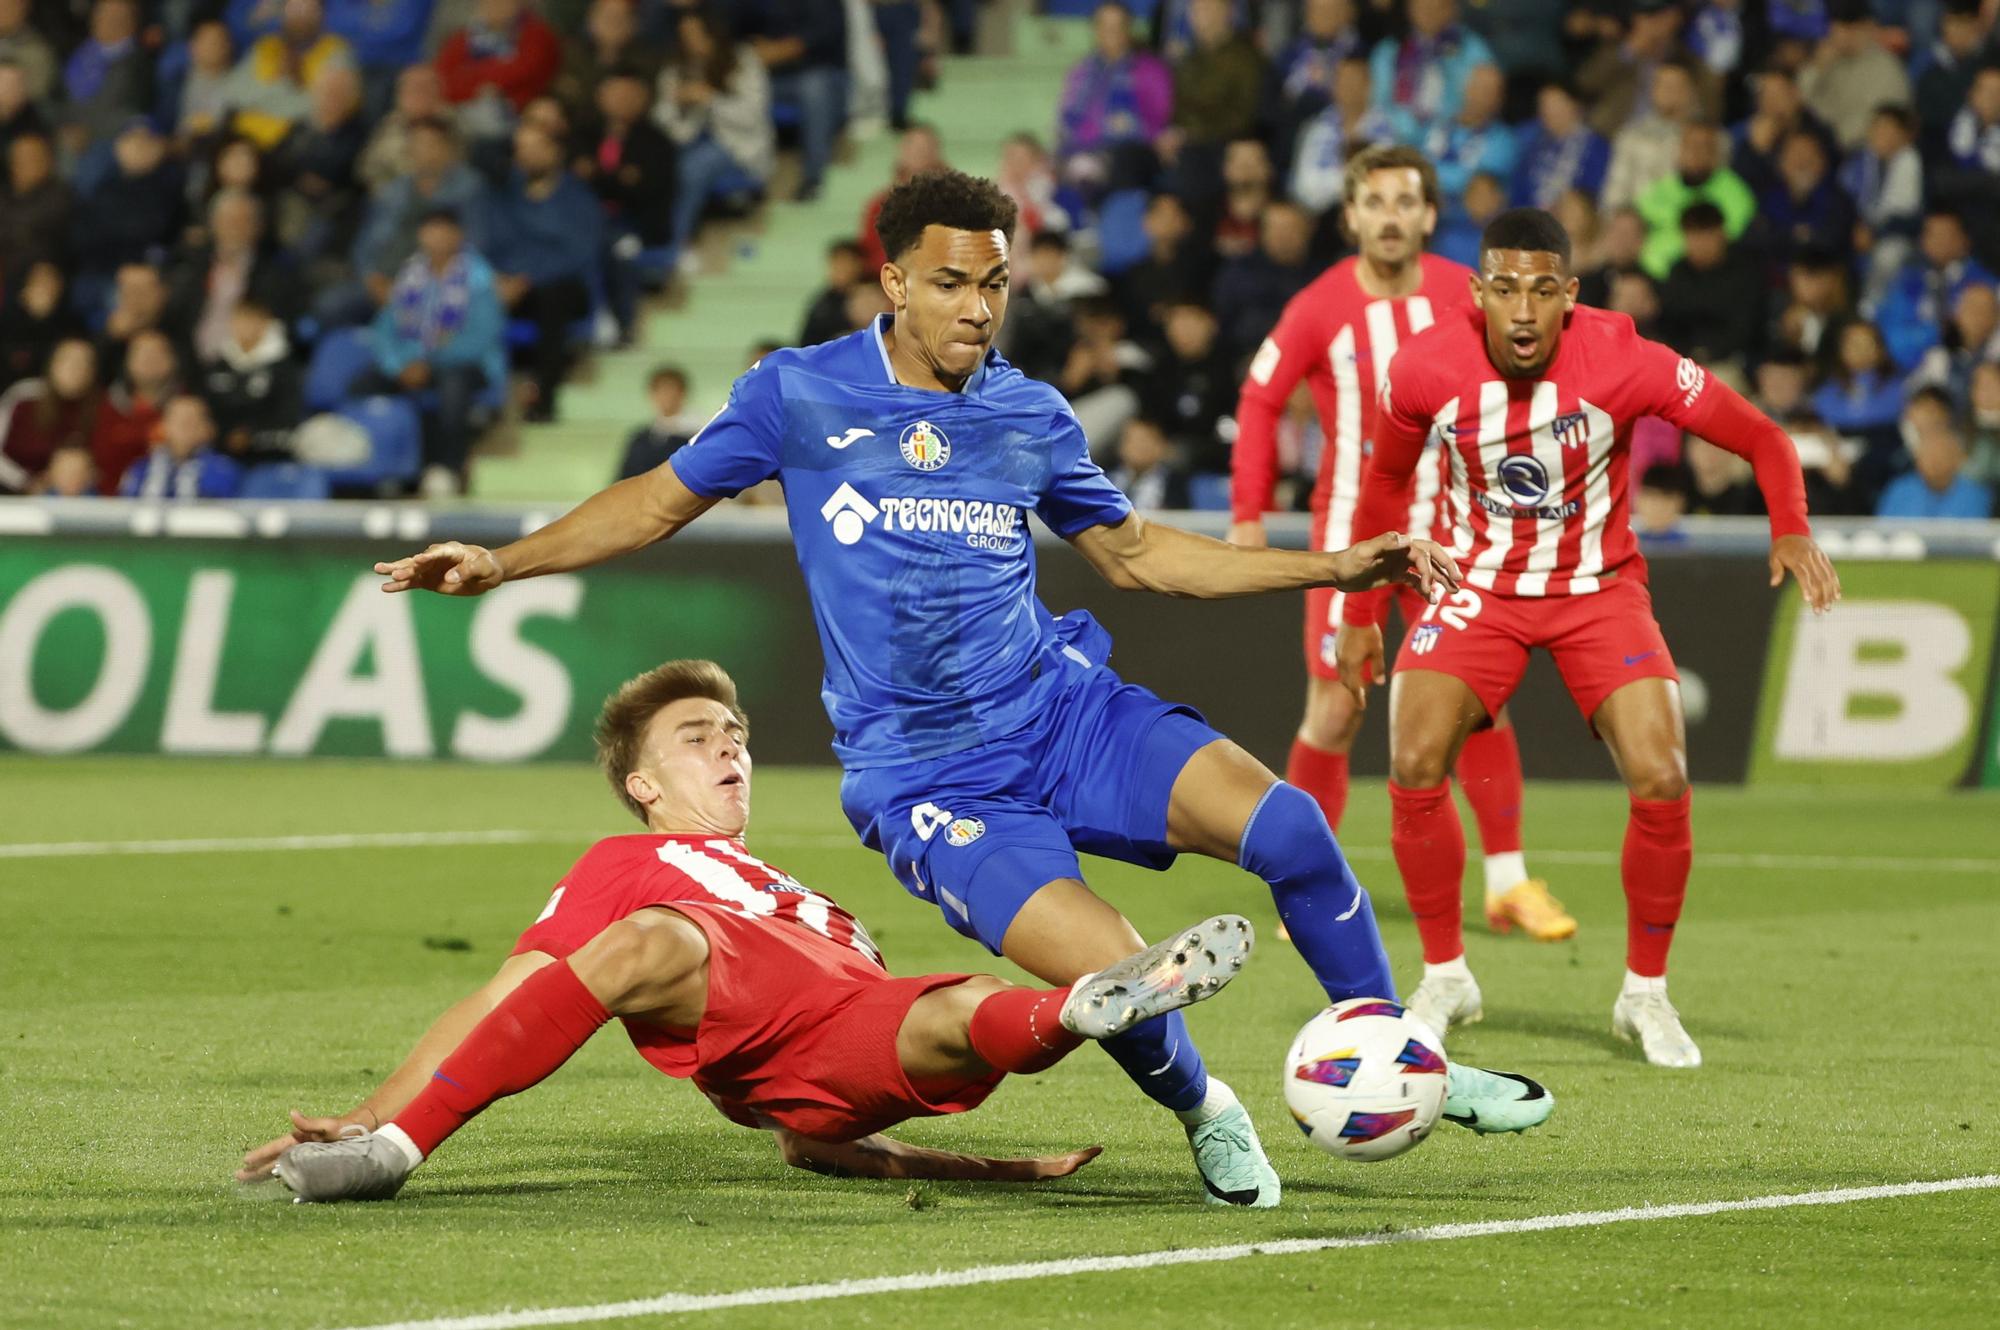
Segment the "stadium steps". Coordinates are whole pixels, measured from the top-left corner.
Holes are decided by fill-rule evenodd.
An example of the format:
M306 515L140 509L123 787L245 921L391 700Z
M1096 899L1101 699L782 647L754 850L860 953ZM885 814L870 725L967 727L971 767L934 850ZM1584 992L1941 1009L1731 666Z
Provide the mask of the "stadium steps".
M562 393L560 421L498 429L476 456L472 469L472 497L498 501L573 504L602 486L613 476L627 434L649 415L644 383L655 365L668 361L687 369L691 379L690 414L704 417L720 407L755 342L795 338L810 298L821 285L826 244L855 232L865 202L890 176L896 136L884 130L862 140L852 136L813 204L771 203L743 222L707 227L701 241L702 271L643 317L638 347L595 354ZM1004 138L1024 130L1050 136L1065 72L1088 45L1087 24L1031 16L1023 0L1010 0L1012 7L992 5L982 49L1007 53L945 59L938 93L917 93L911 114L939 127L949 161L983 174L995 168ZM796 167L788 153L772 194L790 195Z

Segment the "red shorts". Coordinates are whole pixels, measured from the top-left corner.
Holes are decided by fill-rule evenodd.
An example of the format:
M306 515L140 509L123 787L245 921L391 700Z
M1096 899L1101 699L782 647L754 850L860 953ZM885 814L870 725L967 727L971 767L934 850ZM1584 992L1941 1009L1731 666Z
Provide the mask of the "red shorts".
M1672 658L1653 614L1648 589L1639 581L1619 577L1593 594L1536 598L1508 597L1468 586L1420 614L1406 634L1396 660L1396 670L1433 670L1465 681L1491 718L1508 701L1523 675L1531 648L1550 652L1577 707L1588 722L1611 694L1634 680L1653 677L1678 680Z
M1311 588L1306 593L1306 610L1304 630L1305 656L1309 674L1320 679L1333 680L1338 678L1335 642L1340 623L1345 594L1330 588ZM1428 607L1423 595L1413 588L1398 587L1393 590L1394 599L1402 614L1402 621L1406 627L1417 622Z
M710 946L707 1005L689 1057L689 1037L653 1026L627 1025L640 1053L669 1075L689 1076L726 1116L743 1125L762 1128L781 1126L817 1140L846 1141L864 1137L910 1118L963 1112L985 1101L1003 1073L921 1095L910 1083L897 1056L897 1035L911 1007L925 993L965 981L966 974L893 978L855 951L793 924L749 919L727 909L677 901L671 906L703 928Z

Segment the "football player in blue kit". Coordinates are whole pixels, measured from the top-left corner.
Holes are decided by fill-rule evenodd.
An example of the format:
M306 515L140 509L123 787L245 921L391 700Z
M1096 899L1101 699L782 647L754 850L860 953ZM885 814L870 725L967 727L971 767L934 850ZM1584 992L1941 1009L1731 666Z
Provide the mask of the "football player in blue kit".
M514 579L583 568L670 537L723 498L779 478L826 661L822 698L834 726L846 816L910 892L936 905L950 926L1051 984L1071 983L1144 946L1131 923L1083 882L1079 850L1163 870L1182 851L1233 862L1266 882L1301 954L1331 1000L1396 994L1372 910L1315 801L1207 725L1199 714L1120 680L1107 666L1109 635L1085 612L1053 615L1036 599L1032 512L1117 587L1192 598L1405 584L1436 595L1456 588L1457 568L1435 543L1392 532L1337 553L1241 548L1141 518L1089 457L1082 429L1057 389L1022 375L992 349L1006 309L1015 206L992 182L939 170L895 188L877 224L889 260L880 277L894 312L834 343L770 353L736 381L727 406L663 466L605 489L556 522L496 551L452 541L377 567L387 589L475 595ZM1237 1097L1207 1072L1178 1012L1104 1043L1139 1088L1183 1121L1211 1202L1275 1206L1282 1188ZM1554 1100L1533 1080L1452 1064L1445 1115L1479 1131L1520 1131L1546 1120Z

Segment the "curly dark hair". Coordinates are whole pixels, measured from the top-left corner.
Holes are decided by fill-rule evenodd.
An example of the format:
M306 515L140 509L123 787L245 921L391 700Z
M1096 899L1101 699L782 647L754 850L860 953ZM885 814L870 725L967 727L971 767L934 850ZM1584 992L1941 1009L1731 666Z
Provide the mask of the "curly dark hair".
M983 232L998 230L1011 237L1017 222L1017 205L992 181L947 168L922 173L894 187L885 199L876 220L876 233L885 254L893 262L919 243L926 226L936 225L951 229Z
M1571 242L1565 227L1550 213L1539 208L1521 207L1507 210L1494 217L1486 226L1481 236L1480 251L1495 249L1555 253L1559 258L1566 271L1571 261Z

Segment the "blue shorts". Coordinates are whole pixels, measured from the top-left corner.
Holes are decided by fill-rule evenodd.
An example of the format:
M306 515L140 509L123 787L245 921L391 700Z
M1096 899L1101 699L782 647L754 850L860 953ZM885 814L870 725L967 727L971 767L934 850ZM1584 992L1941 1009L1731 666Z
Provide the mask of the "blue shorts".
M1079 851L1162 870L1177 856L1165 841L1171 787L1193 754L1221 737L1194 709L1167 703L1143 687L1124 683L1104 664L1083 664L1079 654L1066 666L1077 678L1035 723L1000 740L936 759L849 771L842 782L842 808L866 845L881 852L906 890L937 905L950 926L999 955L1006 930L1029 896L1052 880L1081 877Z

